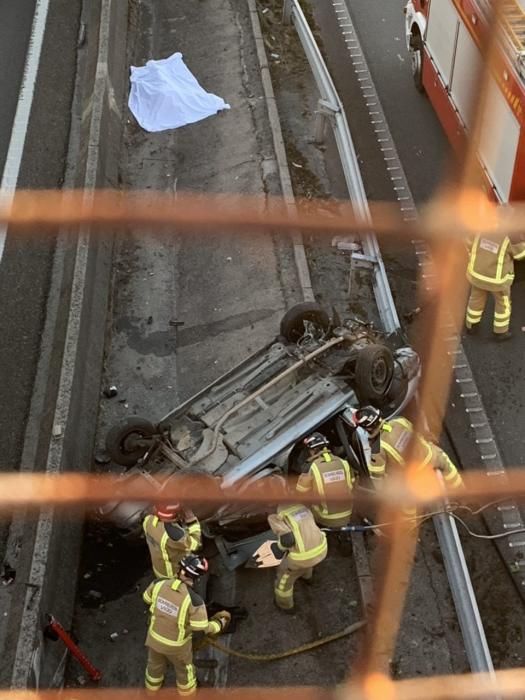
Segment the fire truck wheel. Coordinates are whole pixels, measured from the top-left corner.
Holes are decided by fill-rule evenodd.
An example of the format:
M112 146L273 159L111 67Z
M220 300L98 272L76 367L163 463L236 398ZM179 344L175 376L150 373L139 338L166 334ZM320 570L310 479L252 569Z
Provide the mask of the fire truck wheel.
M309 322L313 326L315 331L319 331L320 335L326 333L330 325L330 319L328 314L319 304L312 302L305 302L296 305L287 312L282 319L280 325L280 333L288 342L297 342L304 336L308 329L306 324Z
M392 382L394 371L394 359L392 353L388 347L377 344L372 344L362 348L359 352L356 363L355 374L355 388L361 404L369 403L375 404L384 400Z
M425 91L423 84L422 73L422 61L423 55L422 44L420 36L413 34L410 41L410 49L411 65L413 80L416 88L420 93L424 93Z
M119 465L127 467L133 467L146 452L149 446L148 442L155 434L155 428L152 423L144 419L137 417L131 417L112 427L108 432L106 439L106 449L112 460Z

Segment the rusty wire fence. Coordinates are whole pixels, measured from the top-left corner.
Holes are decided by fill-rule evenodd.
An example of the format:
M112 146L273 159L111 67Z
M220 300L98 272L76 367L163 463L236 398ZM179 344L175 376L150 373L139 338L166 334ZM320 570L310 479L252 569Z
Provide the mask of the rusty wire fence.
M466 238L482 231L504 236L520 234L524 231L525 205L518 204L509 211L490 202L480 188L476 151L481 127L485 94L498 41L497 31L486 36L485 61L470 141L451 178L423 210L417 224L404 224L397 206L371 202L371 228L379 237L392 236L427 240L438 281L430 299L422 284L419 291L427 313L419 351L424 369L420 390L420 412L414 418L418 429L440 433L453 370L450 348L450 319L459 338L463 324L466 295ZM446 698L525 697L525 669L498 671L494 675L470 674L393 681L389 675L389 661L393 656L417 540L418 524L407 523L402 511L411 506L426 510L442 499L444 487L431 469L424 470L409 456L406 472L390 479L381 494L355 493L355 506L366 505L371 498L379 508L378 521L391 523L391 537L382 538L376 585L376 598L358 658L347 681L336 689L316 688L286 688L288 699L316 700L330 697L375 700L442 700ZM208 236L235 231L242 237L254 232L307 233L364 231L348 203L323 202L322 210L311 201L299 202L292 211L282 199L230 196L159 195L105 192L85 197L82 192L18 192L9 206L0 204L0 221L21 234L60 227L89 229L91 233L120 230L144 225L164 236L174 232ZM78 507L80 516L87 507L119 499L158 501L157 489L144 482L123 483L116 477L63 472L56 475L8 473L0 476L0 518L7 512ZM167 484L162 497L188 504L283 503L297 500L285 485L272 482L262 491L259 483L239 491L222 489L220 483L201 482L198 476L181 474ZM464 475L465 491L451 494L454 502L489 502L510 497L518 500L525 495L525 472L516 466L508 471L505 479L487 476L485 470L472 464ZM235 697L269 699L283 696L284 688L200 690L202 698ZM139 689L67 690L62 695L108 700L144 694ZM57 698L56 692L0 691L0 700L18 700L35 694L46 699ZM155 693L160 698L174 695L172 690ZM308 496L303 502L312 504L316 499Z
M525 670L501 671L495 677L471 675L395 681L388 678L389 661L393 656L416 544L418 524L408 523L402 512L408 507L430 508L443 497L443 487L431 469L426 471L411 459L404 474L390 480L384 491L374 495L356 492L355 506L379 505L379 522L391 522L391 537L384 539L378 571L376 603L368 625L367 638L347 686L337 689L337 696L378 700L421 698L461 698L494 697L496 683L499 697L518 697L525 686ZM12 230L28 231L36 226L88 226L92 232L135 226L143 221L163 235L169 230L210 236L226 229L244 235L254 231L328 231L360 229L349 206L341 204L336 217L316 210L311 201L299 204L293 214L286 210L281 200L262 200L224 196L202 198L179 194L176 200L171 197L101 192L87 202L81 193L46 193L20 192L8 210L0 210L0 220L8 223ZM424 369L420 394L420 413L414 417L419 430L427 429L423 416L431 416L431 426L437 435L443 418L453 369L450 345L443 333L444 320L452 317L459 337L462 328L466 295L465 266L466 260L465 237L481 229L501 232L501 236L521 230L522 205L504 214L477 189L463 188L437 198L423 211L417 230L402 224L395 208L385 205L373 206L373 229L379 234L425 238L431 250L438 281L432 300L427 300L426 339L419 349ZM117 477L64 472L57 475L8 473L0 476L0 513L20 509L37 510L42 507L69 508L75 505L81 509L120 498L137 501L158 500L158 492L152 485L120 482ZM257 504L295 501L293 493L286 486L271 482L263 490L258 483L239 492L183 472L167 484L162 497L189 504ZM505 480L487 476L484 470L473 469L464 474L465 492L450 494L455 502L489 501L525 495L525 471L510 469ZM327 697L327 689L287 689L288 697L316 698ZM258 698L275 697L277 690L257 690ZM20 691L0 691L0 696L15 700ZM141 691L88 691L83 692L108 694L137 693ZM228 693L249 697L251 691L228 689ZM203 697L215 697L219 691L202 690ZM317 502L314 497L303 498L308 503Z

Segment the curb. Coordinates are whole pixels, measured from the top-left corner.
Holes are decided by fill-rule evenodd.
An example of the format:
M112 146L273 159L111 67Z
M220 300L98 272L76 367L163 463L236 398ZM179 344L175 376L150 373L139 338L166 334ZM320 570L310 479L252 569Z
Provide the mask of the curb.
M295 200L290 173L288 166L287 159L276 101L260 23L255 0L247 0L260 70L265 98L272 135L282 192L287 207L291 210L295 210ZM292 237L294 257L304 301L315 301L304 245L300 232L293 232Z
M291 178L286 155L283 136L264 43L261 26L257 11L256 0L247 0L252 24L253 35L255 39L263 86L280 178L283 195L287 206L291 209L295 208L295 201ZM373 581L365 545L363 533L351 533L351 538L355 564L358 580L363 611L366 616L372 607L374 593L373 588ZM304 301L315 301L311 278L302 236L300 232L295 232L292 236L294 256Z
M25 468L55 473L67 470L86 471L86 466L91 465L103 363L103 353L111 278L112 241L91 237L87 228L73 237L61 231L57 244L53 269L54 276L46 316L46 338L48 346L39 364L23 453L31 457ZM36 523L34 513L20 514L12 539L18 535L21 546L19 556L19 574L12 597L8 621L8 644L4 657L13 688L61 687L66 658L63 648L44 639L43 629L46 613L53 612L67 629L71 624L74 606L77 570L83 529L77 514L56 513L52 508L40 511ZM119 109L126 88L125 55L127 4L116 0L92 0L84 3L79 38L79 47L87 35L86 52L77 71L74 104L80 108L79 129L70 133L69 160L77 160L75 175L70 172L68 185L84 189L88 199L98 187L117 187L119 146L122 129L122 116ZM50 354L61 357L58 388L52 384ZM41 415L52 416L51 424L36 430ZM68 305L62 319L58 310L66 298ZM39 444L44 442L46 454L39 459ZM67 281L62 285L62 272ZM78 144L78 153L72 154Z

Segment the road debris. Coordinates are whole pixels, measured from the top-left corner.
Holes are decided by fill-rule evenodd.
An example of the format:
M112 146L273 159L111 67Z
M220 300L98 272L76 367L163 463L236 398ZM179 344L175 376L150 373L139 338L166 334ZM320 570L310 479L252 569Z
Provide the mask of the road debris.
M16 570L7 563L4 562L1 577L2 581L2 585L7 586L14 582L16 575Z

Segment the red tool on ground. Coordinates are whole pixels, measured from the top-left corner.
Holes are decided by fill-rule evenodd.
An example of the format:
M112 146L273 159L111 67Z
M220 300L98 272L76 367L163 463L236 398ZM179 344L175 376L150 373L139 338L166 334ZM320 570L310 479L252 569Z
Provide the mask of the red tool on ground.
M52 615L48 615L48 623L46 630L55 639L60 638L74 657L76 658L89 675L93 681L100 681L102 677L102 673L91 663L87 657L73 640L69 634L57 620Z

